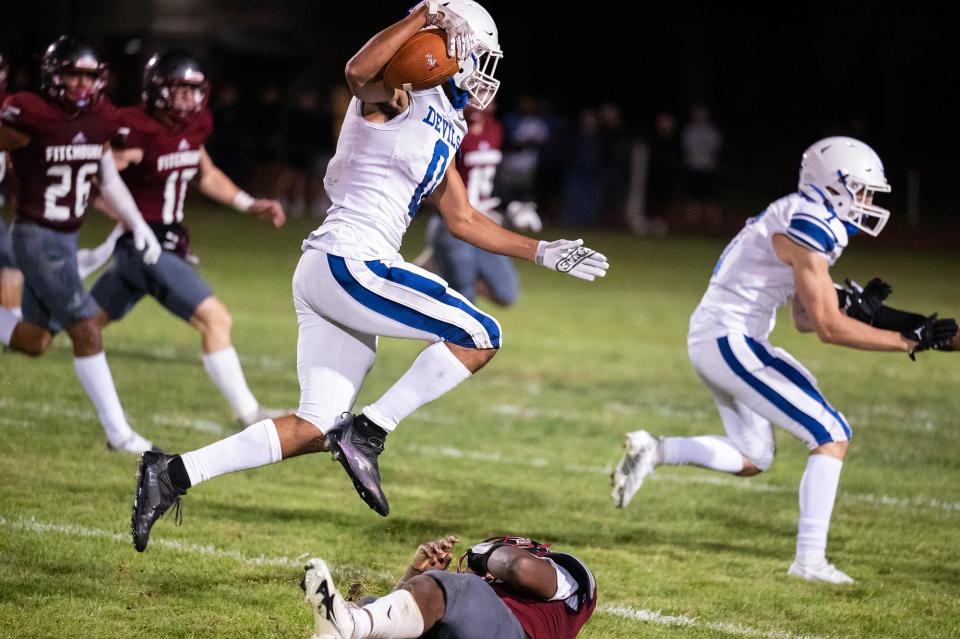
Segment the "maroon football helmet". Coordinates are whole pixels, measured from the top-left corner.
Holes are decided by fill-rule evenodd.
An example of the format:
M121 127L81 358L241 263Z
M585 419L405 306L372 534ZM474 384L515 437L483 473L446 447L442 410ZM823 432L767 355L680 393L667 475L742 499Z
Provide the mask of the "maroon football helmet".
M68 109L80 111L91 107L96 104L106 86L109 76L108 65L93 46L87 42L68 36L62 36L48 47L41 60L41 91L48 98L59 102ZM73 77L80 76L80 80Z

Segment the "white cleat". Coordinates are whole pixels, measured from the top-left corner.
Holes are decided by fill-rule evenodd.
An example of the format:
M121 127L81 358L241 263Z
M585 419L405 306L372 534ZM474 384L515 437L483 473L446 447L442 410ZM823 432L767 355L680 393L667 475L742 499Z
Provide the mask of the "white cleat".
M305 592L305 599L313 610L315 625L313 639L354 639L355 625L348 604L338 592L326 563L322 559L312 558L306 566L302 586Z
M625 508L642 485L645 478L653 472L661 440L652 436L644 430L638 430L627 434L625 444L625 453L618 463L612 477L612 488L611 497L616 507Z
M819 563L813 564L801 564L795 560L792 564L788 571L788 575L798 577L810 581L816 581L834 584L852 584L856 581L825 560Z
M129 453L138 455L144 452L158 450L153 443L135 432L131 432L131 435L124 441L116 445L108 441L108 448L113 451Z

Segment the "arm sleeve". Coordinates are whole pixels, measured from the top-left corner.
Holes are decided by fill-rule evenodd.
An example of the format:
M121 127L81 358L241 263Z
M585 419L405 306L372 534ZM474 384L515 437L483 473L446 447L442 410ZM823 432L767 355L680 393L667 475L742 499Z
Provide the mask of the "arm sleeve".
M553 597L549 601L561 601L566 600L575 595L579 589L579 585L573 576L564 568L549 558L543 558L547 561L552 564L557 574L557 590Z
M18 94L8 95L0 107L0 121L2 121L2 125L25 135L34 136L34 127L32 126L29 107L29 100L23 101Z
M120 217L124 224L131 229L136 225L146 224L133 198L118 172L112 153L108 150L100 160L100 192L107 202Z
M911 331L917 328L926 321L926 316L919 314L900 310L885 306L881 306L874 317L873 322L874 327L887 330L891 330L899 332Z

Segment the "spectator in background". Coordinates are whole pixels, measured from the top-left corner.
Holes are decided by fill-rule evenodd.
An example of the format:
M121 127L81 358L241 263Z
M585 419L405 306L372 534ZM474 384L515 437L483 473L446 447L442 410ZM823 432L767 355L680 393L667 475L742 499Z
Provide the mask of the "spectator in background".
M613 103L605 103L598 108L600 132L599 176L601 183L599 222L604 222L612 226L621 227L626 224L625 215L626 200L630 183L632 138L624 127L622 116L619 106Z
M318 155L325 153L329 158L332 141L330 137L331 129L328 114L321 109L319 93L312 88L298 93L293 104L285 113L281 126L285 165L278 178L277 187L278 200L295 217L301 217L308 212L315 213L314 204L322 201L322 187L318 187L318 180L314 169Z
M537 177L541 151L548 142L552 133L550 122L543 112L540 102L532 96L526 95L519 98L516 110L505 115L503 120L504 136L504 153L500 172L498 178L497 189L504 201L535 202L537 191Z
M647 184L648 204L646 208L646 216L651 227L659 227L666 231L666 222L671 208L675 202L679 187L682 163L682 151L678 134L678 122L674 113L667 111L661 111L656 115L650 142L649 168Z
M215 126L214 133L205 145L215 165L235 182L243 183L249 179L249 170L244 161L247 154L244 145L247 129L243 119L243 112L240 106L238 88L233 84L226 83L219 86L212 101L211 110Z
M253 190L265 194L265 197L275 199L278 178L282 170L280 150L281 141L280 126L282 112L281 91L276 85L268 85L263 87L259 95L257 104L251 109L245 137L249 139L249 158L253 165Z
M682 143L684 163L686 171L686 223L692 226L701 227L706 223L715 227L721 223L720 210L716 201L717 191L718 156L722 146L722 134L712 121L708 109L702 105L694 105L691 110L691 119L682 131Z
M592 109L585 109L580 113L578 131L571 141L567 153L567 162L564 185L563 225L570 227L579 228L596 226L599 220L602 197L602 186L601 163L602 143L598 113Z

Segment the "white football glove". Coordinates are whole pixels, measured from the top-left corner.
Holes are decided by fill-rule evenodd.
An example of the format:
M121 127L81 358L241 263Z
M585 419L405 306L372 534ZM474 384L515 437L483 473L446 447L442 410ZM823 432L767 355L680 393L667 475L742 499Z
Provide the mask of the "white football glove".
M599 277L604 277L609 266L605 256L593 250L583 246L583 239L573 241L563 239L550 242L539 241L537 249L535 262L549 269L568 274L584 280L591 281Z
M162 252L162 248L151 228L145 222L141 221L139 223L135 223L132 230L134 245L137 251L143 251L143 260L146 265L153 265L158 261Z
M413 7L410 12L417 10L422 5L427 7L427 24L444 30L447 37L447 43L448 55L462 61L468 57L475 47L476 41L475 35L467 20L449 8L441 5L438 0L424 0Z
M540 233L543 228L543 223L537 212L535 203L531 202L511 201L507 206L506 215L512 226L518 231L525 232Z

